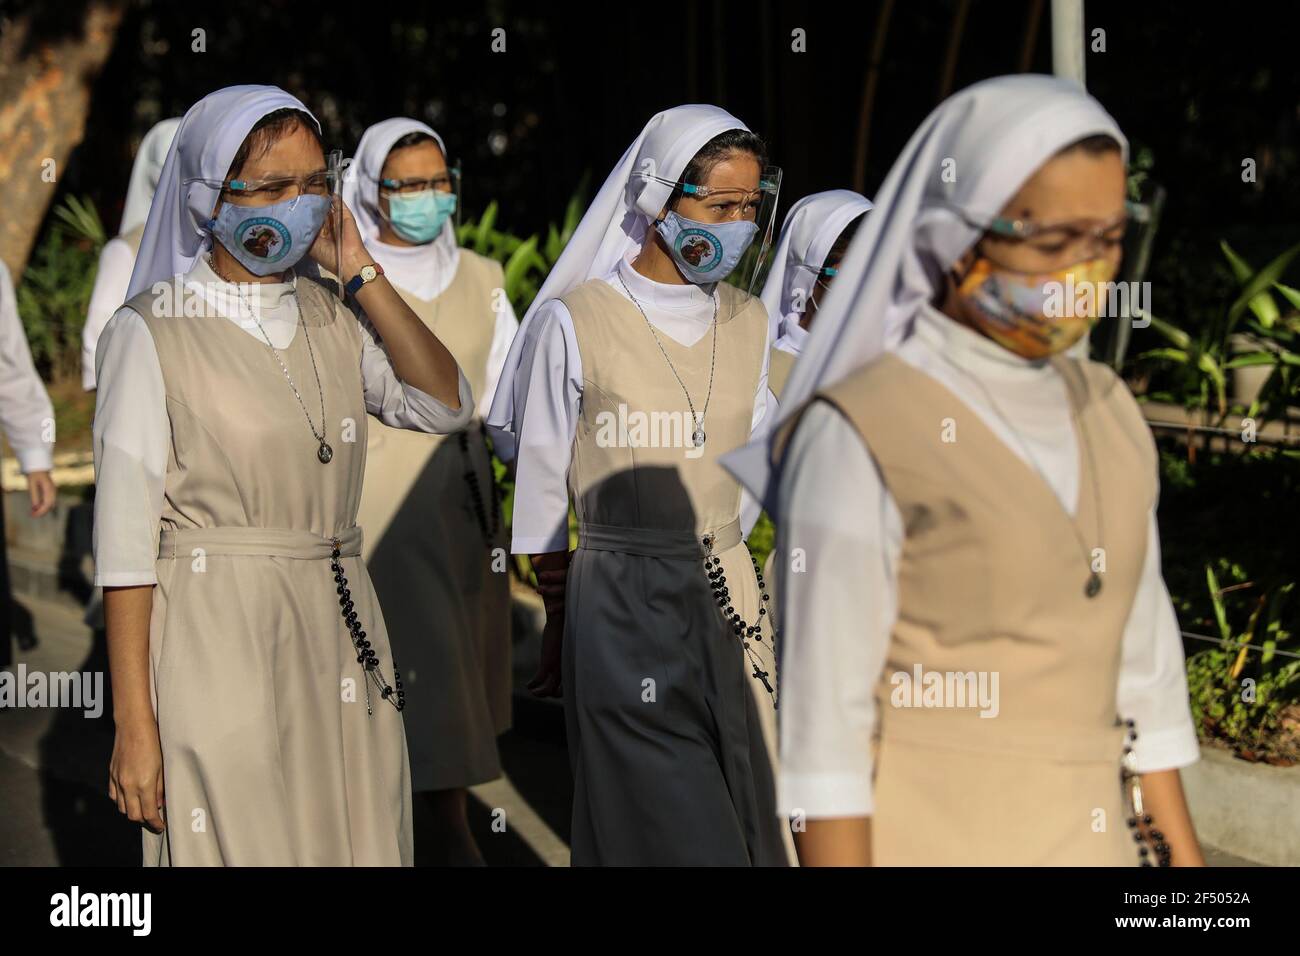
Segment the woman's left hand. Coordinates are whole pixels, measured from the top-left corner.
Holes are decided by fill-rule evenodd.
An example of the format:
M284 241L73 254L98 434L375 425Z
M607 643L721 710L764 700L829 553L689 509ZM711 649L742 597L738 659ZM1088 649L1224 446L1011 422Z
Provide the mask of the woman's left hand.
M373 257L367 251L352 213L340 197L332 197L334 205L308 254L321 268L335 276L345 283L351 279L361 267L373 261ZM342 207L343 222L342 265L336 262L337 251L334 233L336 218L336 209Z
M48 513L54 507L57 495L56 488L49 471L42 470L28 473L27 477L30 505L30 516L35 517L41 517Z

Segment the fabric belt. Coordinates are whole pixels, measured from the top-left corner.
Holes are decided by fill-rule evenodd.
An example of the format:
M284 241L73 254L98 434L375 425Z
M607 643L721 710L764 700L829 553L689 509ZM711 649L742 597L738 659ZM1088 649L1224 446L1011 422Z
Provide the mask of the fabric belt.
M980 717L977 708L895 707L886 696L876 701L882 709L879 736L913 747L934 747L1041 760L1077 763L1105 763L1117 766L1124 748L1125 728L1121 726L1070 725L1059 722L1015 719L1000 715L989 718Z
M684 559L702 559L710 554L718 554L739 544L742 540L740 524L738 519L712 529L704 529L696 533L691 532L586 523L579 524L578 549L617 552L652 557Z
M341 556L359 556L362 548L362 529L355 525L341 532L334 538L324 537L311 532L286 529L247 527L229 527L165 530L160 534L158 555L160 559L190 558L195 549L201 549L206 555L271 556L310 560L331 558L337 540Z

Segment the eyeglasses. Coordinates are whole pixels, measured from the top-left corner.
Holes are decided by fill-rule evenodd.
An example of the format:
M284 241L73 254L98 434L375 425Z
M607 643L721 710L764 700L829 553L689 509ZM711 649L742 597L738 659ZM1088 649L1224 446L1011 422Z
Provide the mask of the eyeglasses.
M1027 219L1012 219L1001 217L985 220L973 216L954 204L946 204L969 225L1000 238L1025 243L1037 251L1050 255L1061 252L1084 240L1107 249L1117 248L1122 245L1130 222L1142 224L1150 220L1150 210L1146 205L1129 201L1125 203L1125 212L1111 221L1099 224L1087 222L1044 223Z
M329 195L333 190L335 174L327 170L322 170L297 177L281 177L262 179L233 179L229 180L209 179L197 177L185 179L183 184L199 183L224 192L234 193L265 203L275 202L288 197L296 186L296 195Z
M643 179L672 187L691 199L707 202L716 209L718 213L729 218L738 215L746 219L752 211L756 215L763 202L775 199L779 191L781 173L773 167L763 172L758 189L748 190L736 187L722 187L685 183L643 173Z
M799 267L815 273L818 280L834 278L838 273L838 268L829 266L820 266L802 262L795 263Z
M461 174L459 161L450 166L443 172L428 178L409 178L399 179L378 177L374 179L384 190L402 195L409 195L429 190L448 192L457 191Z

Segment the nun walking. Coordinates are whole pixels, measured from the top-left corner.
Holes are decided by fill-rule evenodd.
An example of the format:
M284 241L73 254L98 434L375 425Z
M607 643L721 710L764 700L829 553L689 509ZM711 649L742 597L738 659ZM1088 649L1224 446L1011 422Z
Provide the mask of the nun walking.
M149 211L172 139L181 122L179 118L169 118L154 125L142 139L132 167L118 234L107 242L102 249L83 328L81 361L83 386L88 392L96 388L95 356L98 340L108 322L125 301Z
M540 696L563 696L575 790L571 843L573 864L782 865L786 860L764 724L771 723L775 683L771 624L744 537L758 513L716 461L721 453L745 442L761 427L766 410L767 317L760 301L726 281L742 258L760 259L775 202L780 172L767 168L763 142L737 119L713 105L670 108L651 119L605 182L525 318L497 392L488 424L511 430L518 445L513 551L532 554L547 611L541 666L531 686ZM569 560L567 520L570 498L578 519L578 547Z
M778 400L809 333L819 305L827 293L842 260L867 211L872 208L871 202L856 192L840 189L811 194L795 203L786 216L770 270L760 296L769 314L772 345L768 383L774 399Z
M442 138L424 122L398 117L371 126L362 136L343 186L344 199L355 214L360 234L400 296L455 357L478 401L472 421L453 435L430 435L373 423L368 432L365 484L358 521L365 534L364 557L372 575L396 658L402 661L408 701L404 714L414 792L427 794L437 827L428 840L431 858L447 864L480 864L484 861L467 824L466 788L501 776L496 738L510 726L510 599L505 537L483 422L518 324L505 294L502 266L457 244L454 219L459 183Z
M770 446L758 442L727 462L755 493L775 492L781 553L802 549L807 567L782 580L781 804L811 821L798 841L803 864L960 865L1199 865L1202 861L1177 772L1197 759L1178 625L1161 574L1156 510L1158 475L1155 444L1131 393L1108 367L1088 360L1086 332L1098 315L1083 296L1064 309L1051 303L1065 289L1102 291L1118 267L1126 225L1125 138L1106 110L1077 86L1048 76L1013 76L981 82L943 102L914 135L877 194L876 206L853 244L785 392L786 413Z
M125 300L148 214L171 142L180 123L180 118L170 118L155 124L142 139L132 167L118 235L107 242L102 249L83 327L81 361L83 388L88 392L96 389L96 347L105 327ZM102 632L105 626L101 588L94 588L84 616L84 622L96 632Z
M397 427L445 434L465 427L473 411L470 391L453 358L377 269L347 209L333 200L317 122L300 101L273 86L235 86L212 93L186 112L169 152L146 225L126 302L104 330L97 357L95 583L103 585L116 726L108 795L130 819L142 822L145 865L409 865L412 861L410 776L401 715L405 694L361 553L362 535L355 521L362 488L367 413ZM373 329L363 326L318 276L318 267L343 277Z
M57 495L51 473L53 465L54 415L48 393L36 370L18 308L13 284L6 264L0 260L0 425L27 481L31 518L42 517L53 509ZM0 668L12 664L12 630L13 608L6 554L0 551ZM0 547L4 546L4 520L0 512Z

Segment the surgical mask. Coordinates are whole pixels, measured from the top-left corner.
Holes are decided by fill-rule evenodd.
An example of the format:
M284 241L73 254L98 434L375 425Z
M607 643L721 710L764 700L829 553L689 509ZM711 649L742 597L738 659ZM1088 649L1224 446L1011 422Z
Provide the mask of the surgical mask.
M671 212L655 226L666 243L672 257L684 275L693 283L712 283L723 279L734 270L753 240L758 230L756 223L748 220L739 220L713 224L690 220Z
M1104 284L1113 278L1117 267L1108 259L1096 258L1050 272L1027 273L1001 268L981 256L958 285L958 294L966 306L965 313L980 331L1010 351L1027 359L1038 359L1063 352L1080 339L1098 319Z
M438 236L448 217L456 211L457 198L455 193L432 189L426 189L413 194L403 194L395 193L388 196L389 210L388 221L397 235L406 241L421 244L428 243Z
M225 202L215 218L208 221L207 226L214 236L236 260L254 275L264 276L291 268L303 259L315 241L331 208L331 197L311 194L302 194L291 199L265 206L242 206Z

